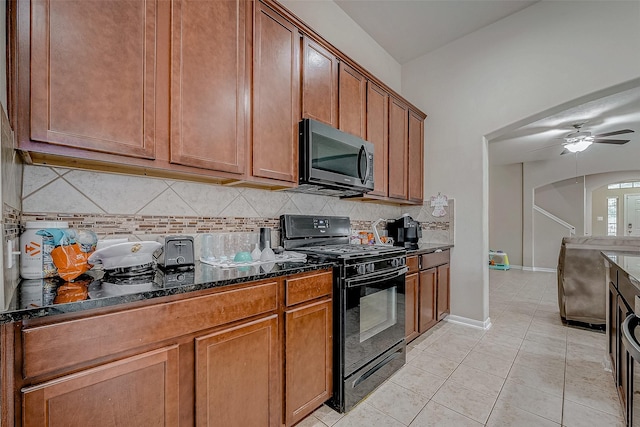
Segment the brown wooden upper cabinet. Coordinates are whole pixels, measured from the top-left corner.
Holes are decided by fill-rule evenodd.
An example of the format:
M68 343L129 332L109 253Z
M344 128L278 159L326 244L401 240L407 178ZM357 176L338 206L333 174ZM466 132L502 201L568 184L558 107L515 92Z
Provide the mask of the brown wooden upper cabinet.
M337 128L338 124L338 61L335 55L312 39L305 35L302 39L302 117L320 121Z
M357 136L366 140L366 113L367 83L365 77L357 71L343 62L339 63L339 105L338 109L339 115L339 129L343 131Z
M256 2L255 18L253 76L254 80L253 109L252 176L295 183L298 178L298 124L300 116L300 42L298 29L290 22L261 2Z
M374 144L374 190L367 195L386 197L388 194L389 156L389 96L387 92L371 81L367 81L367 140Z
M157 29L157 3L122 1L96 2L38 0L31 2L17 2L18 12L30 34L18 34L19 49L30 49L30 65L21 63L25 74L30 69L31 76L21 75L17 84L30 85L22 88L19 112L24 143L21 148L31 149L28 134L33 141L149 159L155 158L157 130L155 114L157 86L156 53L158 48Z
M171 12L171 124L170 159L172 163L240 174L245 170L245 154L247 142L249 87L251 63L246 57L247 41L250 37L251 23L251 4L243 0L212 2L197 0L182 0L173 2Z
M388 194L389 198L404 200L408 200L408 114L409 108L405 103L392 96L389 100L389 173Z
M423 199L424 153L424 117L410 108L408 120L408 198L410 202L422 203Z

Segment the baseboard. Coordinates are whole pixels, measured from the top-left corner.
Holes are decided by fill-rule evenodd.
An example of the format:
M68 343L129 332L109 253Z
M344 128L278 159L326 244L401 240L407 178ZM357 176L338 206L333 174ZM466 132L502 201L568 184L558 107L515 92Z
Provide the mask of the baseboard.
M488 330L492 325L491 321L489 317L484 321L479 321L454 315L449 315L444 319L449 322L466 326L474 327L475 328L484 330Z
M546 272L557 273L557 269L552 268L532 267L522 267L523 272L524 271L541 272Z

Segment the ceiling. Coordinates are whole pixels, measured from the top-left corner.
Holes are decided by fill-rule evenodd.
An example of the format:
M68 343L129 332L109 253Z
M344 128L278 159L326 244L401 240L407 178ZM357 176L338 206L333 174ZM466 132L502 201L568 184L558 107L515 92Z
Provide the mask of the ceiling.
M584 123L582 130L590 131L595 135L630 128L634 133L613 136L609 139L631 140L626 145L594 144L583 153L603 155L613 154L622 147L631 146L640 146L640 85L617 93L602 96L588 101L576 102L574 106L561 106L557 108L558 112L548 112L542 119L532 119L529 123L518 125L493 137L489 136L489 158L493 165L503 164L520 163L557 158L563 150L563 137L574 131L573 124Z
M404 64L534 4L537 0L333 0L346 13L399 63ZM489 157L491 164L506 164L557 159L562 151L563 137L574 131L573 123L585 123L582 129L595 135L623 129L633 129L635 133L610 137L614 139L631 139L626 145L594 144L580 155L608 155L623 147L640 145L640 82L636 82L634 87L612 88L601 93L589 95L580 100L571 101L489 135Z
M333 0L343 10L366 32L399 63L403 64L441 47L451 42L523 9L537 2L537 0L370 0Z

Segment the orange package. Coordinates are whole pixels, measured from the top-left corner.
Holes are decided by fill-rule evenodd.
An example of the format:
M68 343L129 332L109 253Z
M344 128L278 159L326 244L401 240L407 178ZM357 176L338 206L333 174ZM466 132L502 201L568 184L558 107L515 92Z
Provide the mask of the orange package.
M76 243L71 245L63 245L55 247L51 252L51 256L54 263L58 270L57 274L65 281L71 281L78 277L82 274L89 270L91 266L87 263L90 253L82 252L80 245Z

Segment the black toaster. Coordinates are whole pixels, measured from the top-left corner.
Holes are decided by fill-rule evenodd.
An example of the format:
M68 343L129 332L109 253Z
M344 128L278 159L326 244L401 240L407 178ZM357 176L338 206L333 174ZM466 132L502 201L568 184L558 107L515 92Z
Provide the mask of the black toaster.
M168 268L191 266L193 266L195 261L194 240L192 236L177 236L168 236L159 238L158 241L163 245L154 254L157 262L161 267Z

